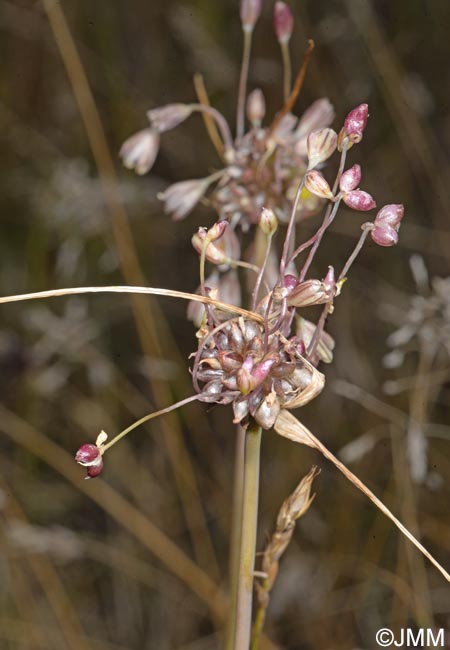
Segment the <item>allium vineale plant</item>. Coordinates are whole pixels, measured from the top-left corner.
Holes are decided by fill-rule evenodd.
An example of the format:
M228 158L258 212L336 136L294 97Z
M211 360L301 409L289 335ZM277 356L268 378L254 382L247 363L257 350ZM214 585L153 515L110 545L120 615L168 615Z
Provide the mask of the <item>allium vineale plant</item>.
M363 138L370 112L365 102L350 111L337 131L330 127L336 115L328 98L317 99L299 118L292 112L303 83L314 44L310 42L296 78L292 84L289 43L294 26L292 12L284 2L274 3L274 30L282 51L284 75L284 96L277 115L267 118L264 95L259 88L246 92L253 31L261 13L261 0L240 0L240 12L244 44L234 132L223 115L201 96L198 103L174 103L147 111L149 125L123 143L120 154L125 166L141 175L149 172L156 159L162 135L197 113L203 114L209 134L222 162L220 168L204 178L187 180L171 185L160 196L166 211L176 222L194 211L199 201L210 207L213 225L196 229L191 241L199 262L199 288L196 295L153 288L86 288L69 292L119 290L172 296L190 300L188 315L197 325L197 345L192 354L191 370L194 393L183 401L141 418L109 442L102 431L95 444L85 443L74 457L92 479L102 473L104 453L139 424L193 401L232 406L233 419L245 441L245 454L242 460L240 507L235 515L239 544L235 550L237 573L231 581L231 606L226 648L257 648L270 592L278 567L278 560L290 540L296 519L309 508L311 483L317 473L314 468L282 506L274 534L264 553L257 591L259 604L252 640L251 633L258 495L260 430L272 430L295 441L315 447L339 467L350 480L369 496L449 579L448 575L392 514L352 473L348 470L289 412L311 401L322 391L326 379L317 366L333 361L334 340L325 330L328 315L332 314L351 267L369 234L375 243L386 248L395 245L404 211L402 204L387 204L360 226L360 233L347 260L322 261L322 277L311 277L310 270L321 243L343 204L364 216L376 208L375 198L360 188L362 173L360 165L346 160ZM314 234L307 241L297 242L297 223L324 214ZM314 323L303 316L303 308L321 305L320 315ZM253 242L243 255L243 237ZM69 293L63 290L45 295Z

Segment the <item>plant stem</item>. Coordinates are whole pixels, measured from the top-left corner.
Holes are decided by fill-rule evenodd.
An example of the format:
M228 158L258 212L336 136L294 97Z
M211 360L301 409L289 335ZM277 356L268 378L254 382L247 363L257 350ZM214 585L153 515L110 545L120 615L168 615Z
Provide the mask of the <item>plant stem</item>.
M226 635L224 646L224 650L233 650L235 636L237 607L239 567L242 527L243 487L245 448L246 433L242 426L238 425L236 435L236 443L234 473L233 506L231 530L230 557L230 597Z
M238 592L236 618L235 650L248 650L250 645L252 614L254 567L256 544L258 504L260 460L261 427L252 421L247 428L245 436L244 479L243 490L242 529L239 559Z
M291 62L289 49L289 45L286 41L280 44L283 62L283 84L284 102L287 102L289 98L291 90L292 77L291 66Z

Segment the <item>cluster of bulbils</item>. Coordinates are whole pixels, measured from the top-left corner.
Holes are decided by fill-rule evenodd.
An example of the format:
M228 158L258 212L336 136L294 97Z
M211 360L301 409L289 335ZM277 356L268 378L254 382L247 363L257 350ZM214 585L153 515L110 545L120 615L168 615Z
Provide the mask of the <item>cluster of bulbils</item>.
M361 169L357 163L345 171L346 152L362 140L368 117L368 104L360 104L348 114L339 133L329 127L335 113L328 99L317 100L298 121L284 106L269 127L261 126L265 115L264 99L260 90L249 93L246 112L251 129L245 134L243 125L234 140L224 116L207 104L172 104L149 111L150 126L124 142L121 152L124 165L142 175L151 168L158 152L160 134L178 125L194 112L204 112L216 124L221 137L221 153L226 166L206 178L184 181L171 186L161 195L166 211L176 219L183 219L215 184L209 199L220 218L211 229L200 228L191 241L200 258L201 294L239 306L240 290L235 269L240 265L257 271L259 277L254 286L252 312L247 316L233 317L210 303L196 312L198 348L193 355L192 379L199 401L233 405L234 423L244 423L251 416L264 430L272 427L281 409L298 408L313 399L323 388L324 376L315 368L320 361L331 362L335 342L324 330L326 316L333 310L333 302L340 292L347 273L369 233L376 244L386 247L396 244L404 209L400 204L389 204L379 210L374 220L363 224L361 237L338 278L330 265L323 280L305 278L306 274L324 233L335 217L341 201L356 211L367 212L377 207L373 196L360 189ZM266 254L262 266L240 260L240 247L236 229L248 230L256 223L266 239ZM103 431L95 445L85 444L77 451L76 461L87 468L87 479L97 476L103 468L102 457L106 446ZM311 239L295 248L295 222L317 210L325 202L329 202L322 225ZM275 30L282 48L286 46L292 32L292 15L285 2L276 2L274 18ZM250 34L260 14L261 0L241 0L241 17L244 33ZM320 169L336 150L342 154L336 182L331 188ZM214 282L204 279L205 260L222 272L238 286L231 299L226 293L226 285L217 272ZM278 263L271 245L279 222L289 222L282 255ZM296 309L323 304L322 316L316 324L300 316ZM295 267L296 258L310 247L310 253L300 272Z

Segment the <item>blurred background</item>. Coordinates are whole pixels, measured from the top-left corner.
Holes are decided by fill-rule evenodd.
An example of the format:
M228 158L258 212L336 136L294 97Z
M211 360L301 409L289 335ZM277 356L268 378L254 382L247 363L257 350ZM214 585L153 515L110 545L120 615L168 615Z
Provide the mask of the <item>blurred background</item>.
M220 647L227 582L235 435L230 412L194 404L139 429L108 454L102 478L87 482L71 457L81 443L94 441L101 428L114 435L137 418L191 394L187 357L196 346L195 327L186 321L186 305L170 299L133 299L125 295L99 295L3 305L0 310L0 524L0 648L31 650L206 650ZM140 178L120 167L117 153L124 139L146 125L145 110L173 101L195 101L192 74L201 71L212 103L233 122L242 43L237 0L68 1L0 0L0 156L0 294L5 295L70 286L135 284L195 291L199 270L189 237L198 226L213 223L213 215L201 207L179 224L164 215L156 194L174 181L203 176L219 162L199 116L164 136L160 154L150 175ZM328 367L325 392L299 414L304 422L414 531L445 567L450 565L449 479L450 329L450 250L450 168L449 43L450 5L447 0L348 0L320 2L290 2L297 19L292 46L294 69L299 65L309 36L317 45L296 110L298 115L314 100L325 95L334 103L338 130L347 112L362 101L369 104L371 117L362 144L352 150L350 160L363 166L363 188L376 196L379 205L403 202L406 212L398 247L384 250L369 243L356 264L327 328L336 340L335 362ZM274 647L299 650L373 648L379 627L450 629L450 589L444 579L336 469L316 453L266 432L263 439L258 549L264 548L282 502L314 463L323 469L313 486L317 499L299 524L283 560L271 600L266 631ZM272 3L265 0L255 35L249 86L264 89L270 115L280 108L282 69L272 26ZM343 209L318 258L318 270L328 264L342 265L353 247L361 221L357 214ZM317 224L317 217L304 225L306 237Z

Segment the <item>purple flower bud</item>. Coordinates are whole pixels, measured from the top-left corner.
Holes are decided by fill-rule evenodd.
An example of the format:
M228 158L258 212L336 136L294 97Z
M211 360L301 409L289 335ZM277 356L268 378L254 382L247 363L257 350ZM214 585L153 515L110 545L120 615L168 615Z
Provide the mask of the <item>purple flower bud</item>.
M261 0L241 0L240 5L240 14L242 26L244 31L248 32L252 31L260 15L261 11Z
M265 235L270 236L276 232L278 224L278 221L272 209L263 208L261 214L259 222L259 226Z
M389 204L382 207L377 214L375 220L375 226L385 224L398 229L400 223L403 218L404 214L404 206L401 204Z
M82 445L78 450L75 455L75 461L80 464L84 466L91 465L92 463L96 463L101 456L99 448L96 445L87 443Z
M96 477L100 475L103 469L103 461L100 457L100 461L98 464L89 466L86 469L86 474L85 479L91 479Z
M355 210L362 211L368 211L376 207L376 203L372 196L368 193L360 190L354 190L349 192L344 193L343 198L344 203L349 207Z
M148 172L153 165L159 150L160 138L158 132L151 128L147 128L138 132L126 140L121 147L119 154L126 169L133 169L138 175L142 175Z
M76 462L86 468L87 472L86 479L93 478L99 475L102 471L103 467L103 463L101 449L95 445L91 444L84 444L77 450L75 457Z
M350 168L342 174L339 186L341 191L345 192L349 192L357 188L361 180L361 168L357 163Z
M251 92L248 96L246 109L248 119L253 126L253 127L258 128L260 127L265 115L266 108L264 95L261 90L258 88Z
M192 113L193 108L189 105L180 103L173 103L165 106L156 108L148 111L147 116L153 128L161 133L174 128L188 118Z
M309 192L322 198L332 199L333 197L329 184L327 182L320 172L313 170L308 172L305 176L305 187Z
M363 133L366 127L369 114L368 111L368 105L364 103L358 106L354 110L350 111L345 119L343 129L346 135L352 143L357 143L361 141L363 136Z
M178 182L169 186L164 192L158 194L158 198L165 202L164 210L166 214L171 214L173 219L178 221L184 218L195 206L202 197L210 184L208 177L203 179L196 179Z
M329 158L335 151L337 144L337 135L333 129L328 128L324 128L308 134L307 143L308 169L312 169Z
M371 230L371 236L373 241L377 244L381 246L386 247L392 246L397 244L398 240L398 233L396 229L391 226L383 223L376 226Z
M274 6L274 12L273 16L275 32L279 43L287 43L290 39L293 31L294 21L292 11L285 2L277 1Z

